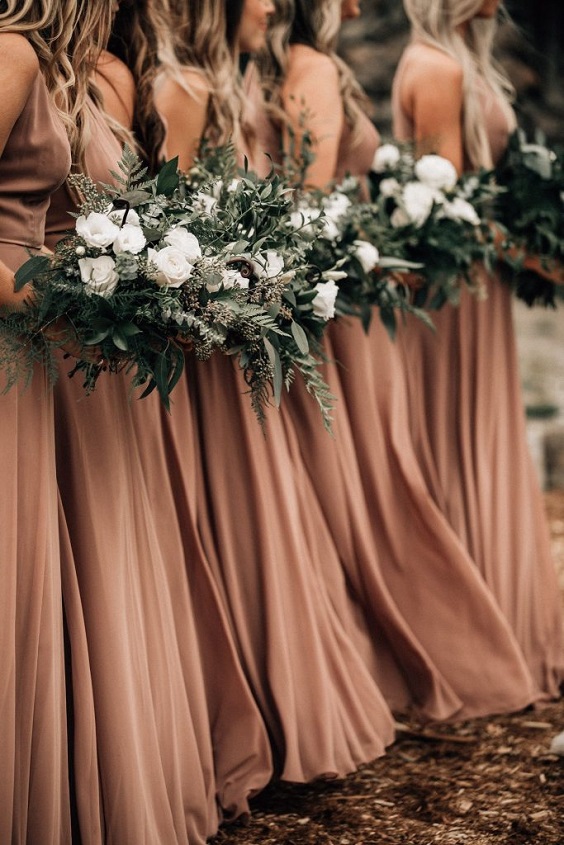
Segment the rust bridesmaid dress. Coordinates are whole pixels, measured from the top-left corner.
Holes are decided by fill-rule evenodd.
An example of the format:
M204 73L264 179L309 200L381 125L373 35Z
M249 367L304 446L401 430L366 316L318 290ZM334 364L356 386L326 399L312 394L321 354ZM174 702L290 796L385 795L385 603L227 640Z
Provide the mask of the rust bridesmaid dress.
M340 320L330 326L325 347L330 362L325 368L325 376L337 400L333 440L321 430L310 397L296 386L282 415L289 431L293 428L318 498L340 555L344 577L371 638L371 651L366 655L373 674L393 710L413 710L421 717L432 719L462 718L519 709L535 699L532 682L512 633L468 555L429 494L411 443L405 377L399 348L389 338L375 313L368 336L359 321ZM379 138L368 118L364 118L355 144L348 128L340 141L336 181L348 174L363 176L369 169ZM299 44L292 48L292 61L300 61L311 48ZM335 575L325 566L327 583L334 583ZM317 54L321 63L328 58ZM305 56L310 67L312 56Z
M416 455L433 501L439 507L474 562L516 638L534 680L537 694L555 695L564 676L561 607L543 503L526 443L525 421L513 327L510 289L499 278L483 274L488 298L481 302L463 290L460 308L446 306L433 317L437 330L433 335L410 320L400 342L408 389L410 426ZM492 93L482 87L483 119L489 135L493 159L497 160L505 148L510 127ZM410 119L402 110L399 99L403 70L407 61L425 61L422 45L413 44L404 52L394 83L394 131L400 140L412 139L414 132Z
M78 377L68 380L65 362L55 390L57 469L72 555L63 560L63 581L74 705L73 766L78 825L82 842L157 842L201 844L216 831L219 815L235 816L247 810L247 797L267 783L272 773L267 732L245 681L215 589L195 540L185 545L189 524L181 534L164 454L160 404L156 395L138 402L125 375L102 376L92 396L86 398ZM121 150L98 110L91 108L92 133L86 156L87 172L97 182L108 182ZM55 194L47 219L48 241L53 246L73 222L69 215L76 207L67 187Z
M52 395L44 372L38 368L28 389L15 388L0 397L0 557L2 577L0 601L0 842L13 844L38 843L57 845L70 842L70 834L63 635L61 603L60 559ZM56 114L39 68L29 97L0 156L0 259L14 271L43 246L45 216L51 193L64 181L70 168L70 150L63 125ZM23 37L0 34L0 39Z
M243 378L232 358L217 354L203 363L188 354L186 376L175 390L171 415L166 420L170 471L181 522L188 503L195 505L200 539L222 599L244 672L268 729L274 753L276 774L289 781L304 782L317 777L343 775L381 754L394 737L392 716L336 610L319 572L321 556L337 558L331 539L310 487L305 492L292 473L292 455L278 412L269 413L265 434L254 416ZM197 450L190 439L192 429L197 437Z

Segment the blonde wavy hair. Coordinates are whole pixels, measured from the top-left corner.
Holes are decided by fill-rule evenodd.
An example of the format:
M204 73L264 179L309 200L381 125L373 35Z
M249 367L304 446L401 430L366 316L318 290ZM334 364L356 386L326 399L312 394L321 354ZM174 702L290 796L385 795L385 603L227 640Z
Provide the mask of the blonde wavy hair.
M341 24L341 0L276 0L277 11L272 24L268 46L268 54L262 57L260 64L266 95L272 119L279 123L282 105L281 92L289 60L289 48L291 44L303 44L330 57L336 66L339 76L340 89L346 121L353 132L353 145L361 138L358 129L361 116L367 112L368 99L349 66L335 53Z
M11 32L20 33L26 37L37 54L41 71L52 99L66 128L72 146L77 144L80 132L73 119L71 89L75 82L75 74L68 55L68 49L72 37L77 11L77 0L0 0L0 32Z
M101 109L101 98L92 78L100 53L107 45L111 30L113 15L113 0L80 0L76 5L76 18L68 47L68 54L74 70L75 78L73 84L69 86L66 101L66 105L72 128L70 133L71 147L73 155L73 169L84 172L86 149L91 138L91 111L87 106L90 99Z
M169 0L172 12L171 25L173 34L172 55L163 55L165 70L173 74L179 83L186 88L186 83L182 76L182 69L194 70L202 75L209 97L206 128L202 140L215 146L223 145L240 135L243 96L237 60L236 41L236 25L239 21L232 21L234 8L236 18L243 5L242 0ZM234 7L228 11L227 3ZM199 96L196 92L190 91L193 96Z
M475 17L483 5L483 0L404 0L405 11L410 21L414 40L433 46L454 58L463 68L463 140L466 157L474 168L493 166L480 93L480 80L492 91L506 118L509 128L515 127L515 118L511 105L513 98L513 88L508 79L493 61L492 52L497 21L490 19L482 19Z

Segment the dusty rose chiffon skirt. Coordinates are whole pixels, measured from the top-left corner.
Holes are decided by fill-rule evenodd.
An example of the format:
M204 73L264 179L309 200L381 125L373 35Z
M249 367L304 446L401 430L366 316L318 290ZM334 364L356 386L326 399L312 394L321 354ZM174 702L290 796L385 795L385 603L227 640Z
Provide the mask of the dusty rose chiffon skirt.
M320 431L311 399L297 389L288 406L298 433L303 458L336 543L347 582L372 639L371 669L390 706L398 710L415 710L419 716L435 719L460 718L519 709L535 698L532 683L512 632L465 550L429 495L411 444L403 368L398 348L390 341L376 315L368 337L358 321L340 321L330 327L326 350L330 360L324 372L337 399L333 440Z
M497 279L484 277L489 298L479 302L464 289L459 310L448 306L435 315L436 335L410 321L400 340L408 383L411 431L418 461L433 499L468 552L515 635L539 691L554 696L563 677L563 656L561 603L550 548L542 499L526 443L525 424L513 330L510 290Z
M29 388L24 391L13 389L6 395L0 395L0 562L1 570L0 611L0 842L21 845L32 842L54 845L70 841L70 836L64 660L57 489L56 483L52 396L42 371L38 369ZM0 258L15 269L28 257L23 249L2 244Z
M277 411L268 415L267 432L263 434L253 414L243 381L231 360L219 355L204 363L189 361L188 376L199 435L201 454L201 472L197 494L201 537L223 599L244 670L270 732L278 775L291 781L305 781L322 776L342 775L380 754L394 736L391 715L338 614L320 572L320 559L336 556L331 539L304 472L293 463L296 455L286 436Z

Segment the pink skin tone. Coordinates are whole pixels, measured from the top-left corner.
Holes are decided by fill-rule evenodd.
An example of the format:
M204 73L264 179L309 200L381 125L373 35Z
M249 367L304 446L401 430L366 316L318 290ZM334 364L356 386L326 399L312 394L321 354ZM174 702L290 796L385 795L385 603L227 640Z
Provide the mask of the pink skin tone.
M271 16L275 10L274 3L270 0L246 0L243 11L239 28L238 37L238 48L241 53L255 53L260 51L265 46L267 33Z
M359 17L361 13L360 4L360 0L343 0L341 7L341 20L344 21L353 19Z

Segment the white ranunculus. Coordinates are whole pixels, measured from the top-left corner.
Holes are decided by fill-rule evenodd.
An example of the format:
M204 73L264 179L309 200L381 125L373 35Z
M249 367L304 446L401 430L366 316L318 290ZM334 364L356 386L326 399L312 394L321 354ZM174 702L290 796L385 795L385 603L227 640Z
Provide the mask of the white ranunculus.
M110 205L105 212L108 217L115 223L121 227L125 217L125 223L135 226L140 226L140 219L138 214L133 208L125 209L117 209Z
M88 293L97 295L108 299L114 292L119 282L119 277L115 269L115 262L110 256L105 255L94 258L81 258L78 263L82 280Z
M472 225L476 226L480 224L480 219L474 207L467 201L460 197L456 197L452 201L443 203L441 210L440 215L451 219L466 222Z
M226 289L231 289L235 287L243 289L248 289L249 285L249 279L241 274L238 270L232 268L223 270L222 277L223 287Z
M335 304L339 288L333 279L325 282L320 282L315 285L316 295L312 302L313 310L314 314L324 320L327 321L335 316Z
M120 229L113 243L114 252L117 254L125 253L138 254L143 250L146 245L146 239L140 226L128 223L125 223Z
M415 174L420 181L426 185L437 190L450 190L454 188L458 179L458 175L455 166L447 159L437 155L425 155L416 162L415 169Z
M376 152L370 169L377 173L381 173L393 168L398 164L401 158L401 152L397 146L388 143L380 146Z
M182 252L189 261L194 262L201 257L202 253L198 239L195 235L182 226L178 226L168 231L163 240L170 246Z
M379 253L377 248L372 244L363 240L354 240L355 251L354 252L355 256L362 266L364 271L369 273L378 264L379 258Z
M401 190L401 186L397 179L391 177L382 180L379 185L379 191L382 196L387 197L391 197L397 194Z
M409 182L403 187L402 198L402 205L410 221L418 227L422 226L428 218L437 199L437 191L426 184L421 182Z
M170 245L158 251L151 248L148 251L148 259L150 264L154 266L157 271L156 282L159 286L166 287L180 287L191 275L193 270L193 266L183 252L175 247Z
M284 260L275 250L267 250L265 254L255 257L252 262L256 272L259 277L269 279L274 278L280 274L284 268Z
M89 246L104 249L111 245L115 239L119 231L119 227L105 214L96 212L92 212L86 216L80 215L76 221L76 231L78 235L82 237Z

